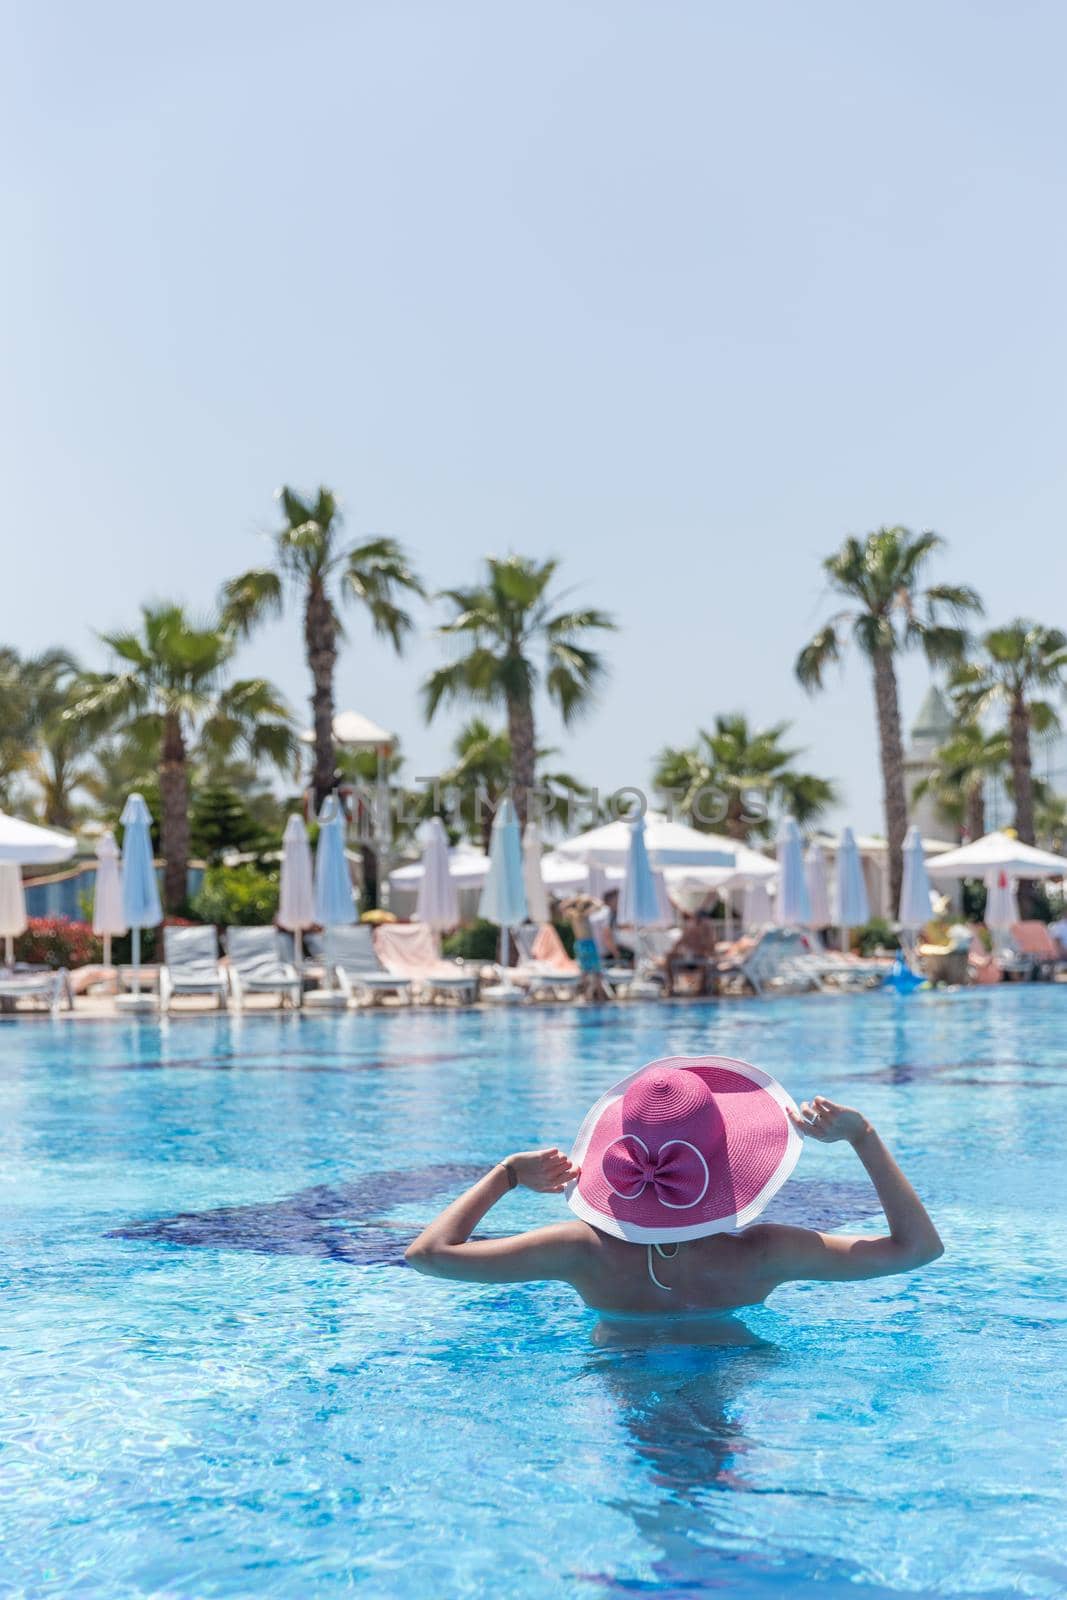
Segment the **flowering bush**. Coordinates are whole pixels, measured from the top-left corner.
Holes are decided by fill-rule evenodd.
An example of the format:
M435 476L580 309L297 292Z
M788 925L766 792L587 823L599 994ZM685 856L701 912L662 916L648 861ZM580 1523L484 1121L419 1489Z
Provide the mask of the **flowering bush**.
M28 918L28 929L14 941L15 960L35 965L46 965L54 968L79 966L99 962L103 956L101 943L88 923L59 916Z

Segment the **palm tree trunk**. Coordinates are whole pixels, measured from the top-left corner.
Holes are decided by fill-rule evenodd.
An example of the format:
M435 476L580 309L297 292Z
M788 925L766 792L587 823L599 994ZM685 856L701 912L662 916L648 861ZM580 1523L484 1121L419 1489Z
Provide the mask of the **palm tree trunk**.
M306 656L313 682L311 702L314 738L314 767L312 781L316 814L336 783L336 755L333 735L334 697L333 683L336 660L336 622L332 606L321 582L314 579L309 585L305 607L305 638Z
M1035 844L1035 818L1030 735L1030 713L1028 704L1023 694L1016 692L1012 698L1009 715L1010 755L1015 812L1014 825L1019 838L1027 844Z
M512 792L520 827L524 827L527 820L529 801L535 785L535 728L532 704L528 699L508 701L508 728L511 752L511 774Z
M1032 845L1036 842L1035 813L1030 735L1031 720L1028 702L1021 691L1014 691L1009 710L1009 738L1014 806L1014 825L1017 835L1024 843ZM1026 919L1035 917L1038 901L1038 894L1034 880L1020 879L1018 885L1018 900L1021 918Z
M985 804L984 777L980 777L967 786L965 798L965 824L968 840L971 842L983 836L986 830L985 817Z
M902 881L902 849L907 826L907 807L903 764L904 758L900 718L898 689L892 653L884 648L874 652L872 660L883 784L883 794L888 847L889 887L891 903L889 910L890 917L897 915Z
M186 901L190 830L189 826L187 754L179 715L172 712L164 716L159 777L161 808L161 845L164 858L163 900L165 911L173 914L181 911Z

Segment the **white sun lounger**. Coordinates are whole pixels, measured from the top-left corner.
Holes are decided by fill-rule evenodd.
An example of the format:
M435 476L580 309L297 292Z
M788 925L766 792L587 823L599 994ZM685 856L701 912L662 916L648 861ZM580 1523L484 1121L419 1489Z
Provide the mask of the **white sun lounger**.
M302 995L302 981L293 963L284 959L278 931L272 925L228 927L226 931L227 971L232 999L236 1009L241 1010L246 994L277 994L280 1006L287 1002L295 1009L300 1007Z
M173 996L181 994L214 997L220 1010L224 1005L229 988L225 972L220 964L217 931L214 926L164 927L164 957L159 980L160 1006L163 1011L168 1010Z
M375 952L385 971L411 981L413 998L431 1003L447 1000L472 1004L478 995L478 969L447 961L442 957L438 935L427 926L417 923L382 924L376 931L373 940Z
M0 968L0 1010L13 1011L19 998L44 1003L54 1016L65 1003L68 1010L73 1010L73 996L68 970L25 967Z
M581 986L583 974L577 968L569 970L533 956L533 948L541 932L540 925L527 923L516 927L512 930L519 953L519 965L507 974L514 982L522 987L530 1001L547 994L553 998L565 996L573 998Z
M753 948L737 966L723 976L744 979L758 997L768 992L803 991L822 987L822 978L800 933L786 929L773 928L764 931Z
M371 926L361 925L329 927L325 934L325 967L328 981L335 981L348 1003L361 1002L373 1004L379 995L393 993L410 1003L412 983L410 979L387 972L381 963L374 948Z

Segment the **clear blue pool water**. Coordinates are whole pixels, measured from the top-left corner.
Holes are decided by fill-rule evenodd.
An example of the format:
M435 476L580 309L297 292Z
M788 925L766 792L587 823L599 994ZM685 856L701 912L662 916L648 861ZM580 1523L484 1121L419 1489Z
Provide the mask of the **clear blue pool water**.
M590 1596L1061 1596L1067 1593L1064 1390L1067 1289L1064 1243L1067 988L1020 987L901 1000L879 996L586 1011L189 1020L108 1025L0 1023L0 1593L30 1596ZM948 1245L945 1259L917 1276L846 1287L791 1286L745 1319L761 1343L749 1348L597 1348L593 1317L562 1287L498 1289L430 1283L397 1263L407 1235L475 1170L515 1148L569 1140L589 1102L626 1070L658 1055L707 1051L749 1058L780 1076L797 1097L819 1090L862 1107L884 1132L931 1207ZM843 1227L874 1226L872 1195L848 1147L808 1147L778 1213ZM518 1192L503 1202L488 1224L505 1232L558 1215L563 1203Z

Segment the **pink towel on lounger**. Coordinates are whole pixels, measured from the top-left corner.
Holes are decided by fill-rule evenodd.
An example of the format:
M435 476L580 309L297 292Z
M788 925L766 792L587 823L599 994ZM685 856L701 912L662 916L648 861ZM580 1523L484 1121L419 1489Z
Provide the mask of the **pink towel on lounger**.
M373 942L377 954L384 967L394 976L416 979L438 976L456 976L457 970L455 964L442 959L437 937L433 930L422 924L384 924L375 929Z
M533 959L561 973L575 973L580 970L577 962L567 955L566 950L555 927L548 922L540 926L532 945L531 952Z

